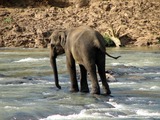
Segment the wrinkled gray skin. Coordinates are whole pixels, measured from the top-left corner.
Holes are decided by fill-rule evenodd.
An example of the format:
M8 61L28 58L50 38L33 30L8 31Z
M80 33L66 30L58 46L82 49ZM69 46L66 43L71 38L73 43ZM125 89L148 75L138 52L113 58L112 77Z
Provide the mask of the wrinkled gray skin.
M56 61L56 57L61 54L65 53L66 55L67 67L70 75L71 83L71 92L78 92L79 90L76 74L76 68L75 63L79 64L81 77L80 80L80 87L81 85L80 91L83 92L89 92L89 90L87 80L87 72L89 72L92 86L92 90L91 93L96 94L100 94L100 89L97 77L96 70L96 65L101 79L105 94L109 95L111 92L109 88L109 86L106 79L105 70L105 54L115 59L119 58L121 56L115 57L114 57L106 53L105 42L103 36L98 32L89 27L85 27L84 26L80 27L67 30L61 31L54 31L50 37L51 41L50 52L50 60L53 70L55 79L55 83L58 88L61 89L61 87L59 84L57 68Z

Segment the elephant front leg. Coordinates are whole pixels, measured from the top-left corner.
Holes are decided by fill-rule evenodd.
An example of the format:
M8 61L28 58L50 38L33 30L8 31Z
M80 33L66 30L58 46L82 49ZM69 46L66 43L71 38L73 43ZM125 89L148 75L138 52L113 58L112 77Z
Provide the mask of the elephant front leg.
M74 92L78 92L79 91L78 84L76 76L76 70L75 61L72 56L67 56L67 67L70 75L71 85L71 90L69 91Z
M83 65L79 65L80 67L80 72L81 76L80 80L81 90L79 91L83 92L88 93L89 91L87 79L87 71Z

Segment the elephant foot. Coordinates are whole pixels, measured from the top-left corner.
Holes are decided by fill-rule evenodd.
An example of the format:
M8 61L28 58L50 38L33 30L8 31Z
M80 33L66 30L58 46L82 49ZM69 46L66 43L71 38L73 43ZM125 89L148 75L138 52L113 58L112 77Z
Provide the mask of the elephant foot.
M109 90L105 90L105 94L108 95L112 94L111 93L110 88Z
M91 94L100 94L100 89L92 89Z
M79 89L78 84L75 84L71 85L70 93L71 92L79 92Z
M89 89L87 88L85 89L81 89L80 92L87 93L89 93Z
M77 89L73 88L69 91L72 92L79 92L79 89L75 88Z

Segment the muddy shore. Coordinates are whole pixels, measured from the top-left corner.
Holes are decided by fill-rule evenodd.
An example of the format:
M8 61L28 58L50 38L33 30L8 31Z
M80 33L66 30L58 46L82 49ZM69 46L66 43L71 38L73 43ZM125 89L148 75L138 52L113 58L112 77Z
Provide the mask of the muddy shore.
M96 0L92 0L82 4L71 2L72 1L66 2L53 4L45 3L37 6L35 5L27 4L23 3L23 5L19 4L17 5L12 3L8 4L0 2L0 47L16 47L35 48L33 47L39 48L43 48L47 47L49 42L48 37L50 36L51 32L57 29L65 29L69 27L75 27L83 25L87 25L99 31L101 34L106 35L112 27L115 32L119 29L117 37L121 40L122 44L126 46L160 46L160 3L158 0L152 1L154 0L145 0L123 1L118 1L112 0L108 1Z

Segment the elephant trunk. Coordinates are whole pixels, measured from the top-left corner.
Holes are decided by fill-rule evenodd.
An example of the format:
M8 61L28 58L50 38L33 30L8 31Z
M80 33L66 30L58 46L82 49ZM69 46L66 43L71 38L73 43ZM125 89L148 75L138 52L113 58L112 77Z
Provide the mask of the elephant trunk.
M58 75L56 61L56 55L52 54L54 53L54 50L52 48L51 50L50 53L51 51L50 61L53 71L55 80L55 84L57 88L61 89L61 86L59 84Z

